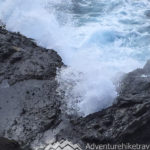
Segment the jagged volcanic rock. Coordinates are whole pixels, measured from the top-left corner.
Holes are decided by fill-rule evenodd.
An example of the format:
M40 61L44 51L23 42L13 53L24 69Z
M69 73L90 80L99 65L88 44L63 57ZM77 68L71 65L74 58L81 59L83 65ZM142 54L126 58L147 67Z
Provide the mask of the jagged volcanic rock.
M96 113L83 117L74 116L65 114L61 109L61 105L63 101L63 95L60 95L57 91L58 84L55 78L57 69L64 65L59 55L53 50L48 50L37 46L34 41L23 36L18 33L12 33L0 27L0 136L6 137L18 141L23 146L30 146L34 149L41 150L45 150L52 143L54 144L62 140L70 141L74 144L80 144L84 150L87 143L104 144L109 143L113 144L122 143L139 143L150 144L150 62L149 60L143 69L138 69L125 75L124 76L119 88L119 95L112 106ZM9 141L6 139L0 139L0 144L4 144ZM29 148L25 149L29 150Z
M0 136L4 136L9 138L13 138L24 145L29 145L30 142L33 141L38 134L56 126L60 123L60 104L61 102L57 91L56 90L58 85L55 79L57 68L60 68L63 64L61 59L59 55L53 50L48 50L40 47L36 45L34 41L23 36L18 33L12 33L6 30L1 27L0 30Z
M114 104L110 107L101 111L90 115L84 118L74 119L71 122L70 128L61 131L57 137L61 139L63 137L70 139L75 143L80 143L85 149L86 143L106 144L110 143L111 144L129 143L136 144L150 144L150 60L146 64L143 69L138 69L125 75L124 75L123 79L120 84L120 92Z

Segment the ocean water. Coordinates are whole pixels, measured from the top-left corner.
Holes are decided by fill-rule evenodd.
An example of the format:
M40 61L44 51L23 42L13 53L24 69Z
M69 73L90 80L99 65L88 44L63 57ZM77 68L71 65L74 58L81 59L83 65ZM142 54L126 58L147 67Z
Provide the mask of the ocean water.
M63 68L58 72L57 78L60 83L59 91L64 90L65 92L65 100L67 103L67 109L68 113L76 112L80 114L85 115L98 111L111 105L116 97L117 93L116 89L118 81L120 80L122 74L129 72L136 68L142 67L146 61L150 58L150 0L91 0L25 0L27 1L19 0L0 0L0 19L5 23L8 30L19 32L33 39L40 45L47 48L52 48L56 50L63 59L63 62L69 67Z

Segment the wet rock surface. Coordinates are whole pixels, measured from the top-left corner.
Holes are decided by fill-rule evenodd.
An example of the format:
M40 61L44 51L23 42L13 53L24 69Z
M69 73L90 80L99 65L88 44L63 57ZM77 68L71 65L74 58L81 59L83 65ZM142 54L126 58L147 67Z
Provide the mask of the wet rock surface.
M150 144L150 62L149 60L143 69L138 69L125 75L120 83L119 90L119 95L112 106L99 112L83 117L68 115L63 112L61 108L63 101L63 95L57 92L58 83L55 78L57 69L64 65L60 57L54 50L48 50L37 46L34 41L23 36L18 33L12 33L0 27L0 136L15 140L27 150L31 147L37 150L47 150L51 143L53 145L63 139L71 142L74 144L79 144L84 150L87 143L104 144L111 143L109 144L126 143ZM20 150L18 144L3 138L0 138L0 147L7 145L7 147L2 150L9 150L9 144L4 144L10 141L10 145L17 146L15 150Z
M60 68L63 64L61 59L59 55L53 50L48 50L40 47L36 45L34 41L23 36L18 33L12 33L8 31L1 27L0 30L0 136L14 139L23 145L29 145L35 138L38 134L42 133L47 130L56 127L60 122L60 107L61 101L57 91L56 91L58 84L55 79L57 68Z
M124 75L123 79L120 84L120 91L119 95L116 100L112 106L99 112L92 114L84 118L80 118L72 121L71 123L70 132L67 130L62 130L58 137L60 138L66 136L66 138L71 139L76 143L77 142L81 144L85 148L86 143L107 144L118 144L122 143L141 144L150 144L150 61L148 61L143 69L138 69L125 75Z

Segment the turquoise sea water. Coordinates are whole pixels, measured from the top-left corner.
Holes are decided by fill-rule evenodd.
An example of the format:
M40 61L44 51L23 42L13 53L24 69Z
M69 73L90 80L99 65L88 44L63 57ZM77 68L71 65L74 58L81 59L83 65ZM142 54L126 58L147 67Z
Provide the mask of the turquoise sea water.
M69 66L67 69L62 69L61 73L58 74L58 81L61 82L61 88L65 89L66 93L66 100L68 104L68 108L73 108L80 112L84 113L86 115L111 105L117 95L116 88L116 83L122 73L126 73L138 67L142 67L146 61L146 60L150 58L150 1L148 0L89 0L36 0L0 0L0 18L6 25L8 30L20 32L23 34L36 40L38 44L48 48L54 48L61 56L65 64Z

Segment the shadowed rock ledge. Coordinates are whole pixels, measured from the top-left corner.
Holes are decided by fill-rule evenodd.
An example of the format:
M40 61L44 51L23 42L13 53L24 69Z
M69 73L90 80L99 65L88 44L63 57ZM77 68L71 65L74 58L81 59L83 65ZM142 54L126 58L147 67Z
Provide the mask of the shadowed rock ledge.
M38 46L36 44L32 39L29 39L23 36L18 33L13 33L6 30L1 27L0 30L0 135L8 138L12 138L16 140L21 144L25 145L29 145L35 138L38 134L55 127L60 123L60 105L61 101L58 94L56 90L58 85L55 79L57 68L60 68L63 64L61 59L59 55L53 50L48 50Z
M0 136L0 150L21 150L21 149L18 143L12 140L9 140L5 138L1 138Z
M124 76L120 84L120 92L114 104L110 107L99 112L90 115L84 118L80 118L72 121L72 125L70 131L64 130L60 133L58 137L61 138L65 136L66 138L71 139L76 143L80 143L85 149L86 144L89 143L94 144L92 143L101 144L119 144L123 143L140 144L150 144L150 61L148 61L143 69L138 69L125 75Z
M134 143L150 144L150 62L149 60L143 69L138 69L125 75L120 83L119 94L113 106L96 113L90 115L84 118L71 116L66 115L61 109L61 105L63 102L63 95L60 95L57 91L58 84L55 78L57 69L62 67L63 65L61 58L54 50L48 50L38 46L36 44L33 40L19 34L10 32L0 27L0 137L4 137L15 140L27 150L31 147L37 150L46 150L50 143L57 143L63 139L71 142L74 144L79 144L84 150L87 143L104 144L108 143L112 144L123 143ZM7 142L12 146L17 146L15 150L20 150L19 145L15 142L9 141L3 138L0 138L0 149L3 145L3 150L9 150Z

